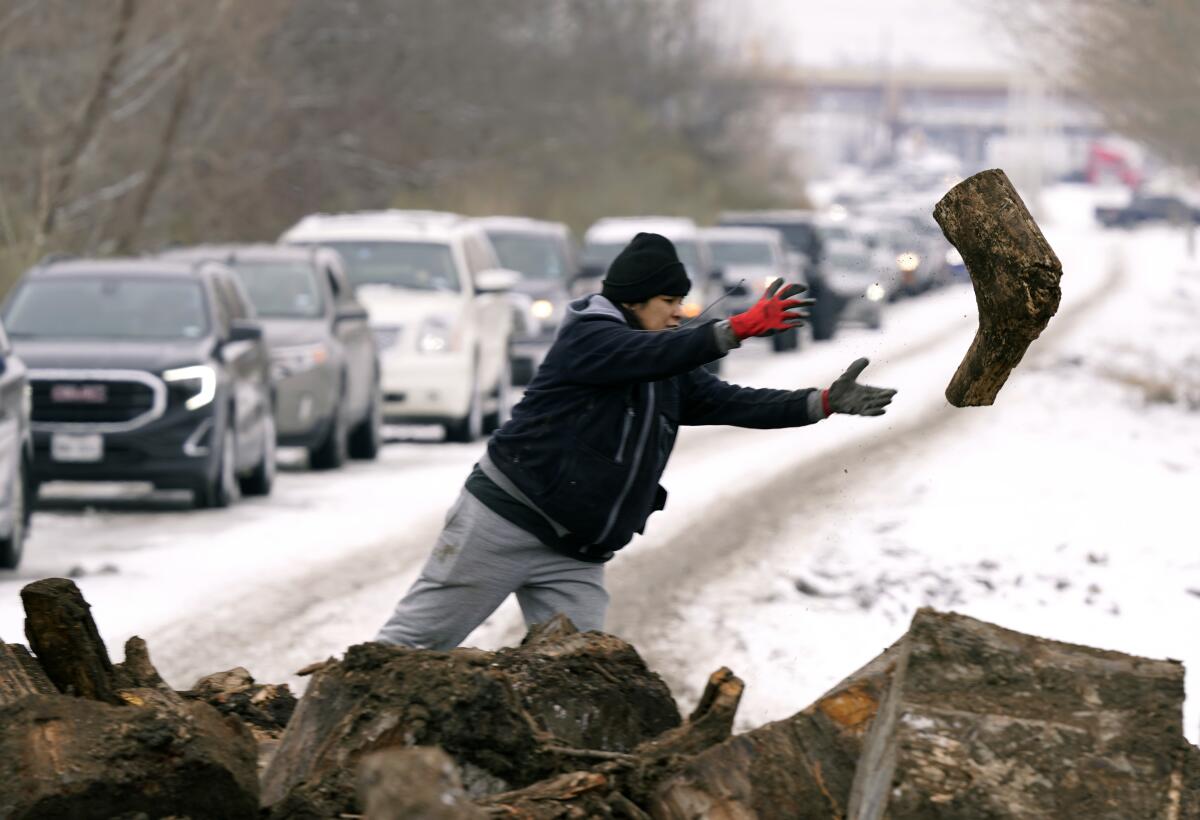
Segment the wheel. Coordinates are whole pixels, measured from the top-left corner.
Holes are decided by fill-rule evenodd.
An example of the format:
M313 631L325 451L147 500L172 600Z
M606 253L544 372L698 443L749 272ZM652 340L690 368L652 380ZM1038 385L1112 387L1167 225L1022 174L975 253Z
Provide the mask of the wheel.
M835 335L838 315L841 309L841 305L836 296L823 285L813 281L812 286L812 296L817 300L812 309L810 317L810 322L812 330L812 338L819 341L832 339Z
M309 449L309 467L315 470L327 470L339 468L346 462L348 455L348 435L341 407L334 408L334 415L324 440L314 447Z
M241 493L236 474L236 443L233 428L229 425L223 434L216 474L205 482L195 493L195 504L203 508L224 508L235 502ZM232 425L232 412L230 423Z
M473 385L467 413L462 417L444 425L446 441L468 443L478 440L482 436L483 420L481 401L477 380Z
M249 496L265 496L270 494L276 472L276 431L273 418L269 410L263 425L263 454L261 460L252 473L240 479L240 489L243 494Z
M23 468L19 468L12 484L10 515L12 519L12 531L6 538L0 538L0 569L15 569L19 566L23 553L24 544L28 528L31 506L28 502L27 485Z
M512 390L511 359L505 357L495 390L496 410L486 415L483 424L483 431L489 433L498 429L511 418Z
M350 433L348 444L348 452L350 457L355 459L372 460L377 457L383 443L383 408L382 391L377 379L372 392L368 414Z
M794 351L799 347L799 341L798 330L792 329L775 335L770 337L773 351L777 353Z

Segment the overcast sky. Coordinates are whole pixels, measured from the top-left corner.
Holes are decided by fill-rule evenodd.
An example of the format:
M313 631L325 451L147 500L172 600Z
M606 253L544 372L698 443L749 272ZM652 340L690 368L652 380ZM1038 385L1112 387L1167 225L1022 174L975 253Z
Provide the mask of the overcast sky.
M749 42L760 46L767 57L812 65L921 65L945 68L982 69L1011 68L1016 61L988 16L988 4L982 0L747 0L717 0L729 13L728 26Z

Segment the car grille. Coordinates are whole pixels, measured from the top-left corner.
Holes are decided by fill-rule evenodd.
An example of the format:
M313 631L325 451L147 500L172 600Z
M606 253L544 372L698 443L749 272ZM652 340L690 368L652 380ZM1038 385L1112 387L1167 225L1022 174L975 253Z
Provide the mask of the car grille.
M32 421L46 423L72 423L87 424L128 422L150 412L154 405L154 392L148 384L135 381L109 380L35 379L31 381L32 395Z

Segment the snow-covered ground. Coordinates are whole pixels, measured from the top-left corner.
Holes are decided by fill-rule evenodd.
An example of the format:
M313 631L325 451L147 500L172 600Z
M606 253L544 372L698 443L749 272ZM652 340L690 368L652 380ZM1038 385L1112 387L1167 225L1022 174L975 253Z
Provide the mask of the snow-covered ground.
M800 430L685 429L663 482L672 493L667 510L609 566L610 629L632 641L670 684L686 710L712 669L726 664L747 681L741 728L790 715L902 634L915 608L928 603L1036 634L1156 657L1176 657L1200 671L1200 654L1187 626L1200 611L1200 570L1195 505L1200 483L1200 268L1186 264L1183 239L1164 230L1103 234L1090 224L1092 190L1066 187L1048 191L1039 214L1064 267L1062 309L990 408L952 409L941 394L974 334L975 304L965 285L892 306L883 333L855 330L796 354L775 356L756 343L729 356L726 377L739 383L783 387L824 386L860 354L873 359L862 380L900 389L889 414L881 419L836 418ZM284 470L273 496L224 511L192 511L171 496L64 486L37 515L25 562L19 573L0 573L0 638L22 640L19 588L35 578L74 573L115 656L128 636L141 634L168 681L185 688L200 674L243 664L259 679L303 684L293 670L369 638L418 571L445 512L483 445L448 445L408 439L388 445L381 460L329 474ZM467 641L492 648L520 638L520 616L510 602ZM1200 673L1190 674L1186 732L1194 740L1200 725Z

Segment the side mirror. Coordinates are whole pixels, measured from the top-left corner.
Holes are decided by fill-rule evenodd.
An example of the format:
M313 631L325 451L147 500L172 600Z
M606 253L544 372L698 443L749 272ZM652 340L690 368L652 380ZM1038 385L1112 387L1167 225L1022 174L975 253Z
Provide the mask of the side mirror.
M365 308L359 305L345 305L337 308L334 317L335 324L347 321L354 321L358 320L365 321L368 319L368 314Z
M257 321L241 319L232 321L228 339L229 342L253 341L258 341L263 339L263 330L261 325Z
M475 275L475 284L476 290L482 293L493 293L514 290L523 277L517 271L501 268L494 268L481 271Z

